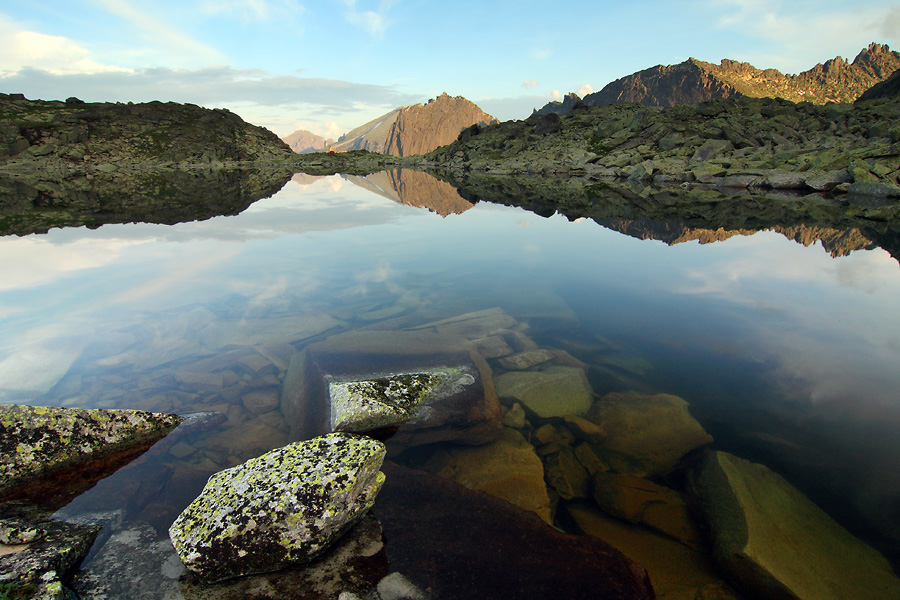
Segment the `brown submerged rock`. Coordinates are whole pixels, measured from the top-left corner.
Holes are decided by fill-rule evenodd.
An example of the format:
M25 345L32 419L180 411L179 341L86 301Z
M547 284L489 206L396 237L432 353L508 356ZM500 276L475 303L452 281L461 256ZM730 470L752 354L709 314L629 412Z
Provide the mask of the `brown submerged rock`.
M536 516L483 493L470 491L451 481L386 462L384 469L387 478L373 510L384 530L389 568L404 574L420 589L430 589L432 596L444 600L487 598L495 600L513 600L555 598L595 600L602 599L638 600L656 598L644 569L602 541L591 537L564 534L547 525Z

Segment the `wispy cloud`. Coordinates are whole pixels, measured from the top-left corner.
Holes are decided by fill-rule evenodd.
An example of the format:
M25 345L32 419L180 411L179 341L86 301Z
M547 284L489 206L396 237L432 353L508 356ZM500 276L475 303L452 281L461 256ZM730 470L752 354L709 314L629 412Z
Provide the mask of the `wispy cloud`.
M393 6L399 2L399 0L379 0L377 8L367 9L361 8L359 0L341 0L346 7L345 17L350 23L364 31L374 38L382 38L391 24L388 14Z
M145 42L149 42L156 48L164 52L172 59L178 59L178 63L183 64L188 56L191 64L204 63L215 63L223 58L219 51L189 36L153 14L136 8L133 2L126 0L92 0L93 3L137 29L140 33Z
M268 20L279 14L290 12L295 16L304 12L303 6L293 0L204 0L200 6L200 10L207 15L224 15L238 18L244 21L263 21Z
M527 80L522 83L522 87L527 89L528 88L532 88L538 85L537 81L533 79L529 80Z

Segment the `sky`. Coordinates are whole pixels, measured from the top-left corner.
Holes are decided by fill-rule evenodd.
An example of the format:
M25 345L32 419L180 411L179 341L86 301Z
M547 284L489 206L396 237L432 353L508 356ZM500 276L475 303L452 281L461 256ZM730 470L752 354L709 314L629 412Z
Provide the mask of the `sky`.
M833 0L637 0L612 2L571 0L561 5L527 0L63 0L0 0L0 93L22 93L33 99L63 99L74 96L86 101L175 101L228 109L283 136L299 128L334 138L399 106L427 101L443 93L466 97L500 120L525 118L536 108L569 92L587 94L620 77L660 64L674 64L693 57L714 63L727 58L795 74L838 55L852 60L869 42L885 43L900 51L900 0L839 1Z

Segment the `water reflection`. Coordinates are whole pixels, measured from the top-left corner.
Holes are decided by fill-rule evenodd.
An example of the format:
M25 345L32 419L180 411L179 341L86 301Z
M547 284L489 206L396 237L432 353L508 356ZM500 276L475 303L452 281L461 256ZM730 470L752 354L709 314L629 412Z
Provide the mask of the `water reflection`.
M294 177L275 196L253 202L255 192L225 211L241 213L175 225L111 224L96 229L70 228L0 241L0 401L88 407L119 407L206 414L75 502L70 511L123 511L127 526L156 539L213 473L291 440L280 396L293 355L348 335L417 332L484 310L502 320L461 335L476 344L498 378L505 370L496 359L508 352L544 349L553 355L551 367L583 369L595 400L611 392L669 393L683 397L718 448L764 463L782 473L848 527L897 559L900 488L892 472L900 457L894 433L900 424L900 330L896 308L900 279L895 259L874 245L896 238L896 209L821 198L775 198L767 204L754 197L719 195L683 196L575 188L562 179L553 190L529 182L467 181L457 193L445 182L405 170L363 177ZM442 471L446 457L418 454L409 460Z

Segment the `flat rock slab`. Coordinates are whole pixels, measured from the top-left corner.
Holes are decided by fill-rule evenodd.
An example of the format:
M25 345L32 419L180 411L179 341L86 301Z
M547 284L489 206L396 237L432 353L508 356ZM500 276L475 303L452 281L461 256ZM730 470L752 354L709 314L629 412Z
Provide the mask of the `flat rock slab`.
M490 598L494 600L521 600L525 598L564 598L568 600L638 600L655 598L644 569L602 541L589 537L563 534L546 524L538 516L482 492L471 491L448 479L385 463L386 482L373 510L384 530L390 570L402 573L417 587L442 600L470 600L474 598Z
M878 552L849 533L779 475L765 467L722 452L707 452L691 472L688 482L689 493L710 530L714 556L736 585L753 592L754 597L782 600L833 600L864 597L868 600L886 600L900 598L900 582L886 559Z
M632 392L608 394L593 404L585 417L603 430L602 441L592 442L592 446L599 456L612 470L640 477L652 477L664 475L672 470L688 452L710 443L714 440L693 417L689 412L687 402L676 396L663 394L647 395Z
M495 384L498 396L504 398L511 398L521 403L524 407L543 419L583 414L590 408L592 400L592 390L582 369L560 366L553 366L543 371L516 371L505 373L496 378Z
M411 409L411 417L392 438L392 447L407 447L443 441L471 444L487 443L497 438L502 427L500 407L494 390L491 368L464 338L422 330L411 331L359 331L338 335L310 346L292 357L282 388L281 409L294 439L308 439L331 431L340 419L340 409L333 411L329 382L370 381L395 377L399 374L444 372L448 377Z
M87 555L99 531L99 526L81 525L50 519L50 513L19 503L0 504L0 527L7 542L21 542L27 539L27 543L0 543L0 583L9 582L21 590L30 589L39 597L48 599L65 598L62 582L69 578Z
M90 487L94 482L119 468L149 448L153 443L167 434L182 421L180 416L129 410L78 409L5 405L0 407L0 499L28 498L46 505L62 505L68 499Z
M384 480L384 475L379 470L385 455L384 445L372 439L343 433L336 433L276 449L236 467L219 472L211 477L199 497L186 508L169 529L170 538L185 566L209 583L248 574L274 571L293 564L308 562L320 555L370 508Z

